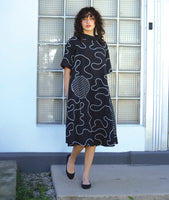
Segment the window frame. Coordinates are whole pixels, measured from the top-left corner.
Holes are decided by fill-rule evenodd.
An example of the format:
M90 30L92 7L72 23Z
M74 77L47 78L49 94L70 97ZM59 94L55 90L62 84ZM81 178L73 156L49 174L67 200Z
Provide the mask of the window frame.
M130 100L134 99L134 100L138 99L139 101L139 123L124 124L116 123L119 125L125 125L129 126L138 125L144 125L145 121L144 119L145 113L145 86L146 88L145 79L145 63L146 57L144 53L145 53L145 45L143 45L146 37L145 36L145 32L143 27L145 27L146 14L144 11L144 1L140 0L140 7L141 11L140 16L139 18L131 18L127 17L123 18L119 16L119 5L120 0L117 0L117 16L115 17L104 17L103 15L103 19L109 20L116 20L117 24L117 42L113 44L114 43L107 43L109 47L116 47L117 49L117 57L116 70L112 72L116 74L116 96L110 98L114 101L116 101L115 108L116 119L118 119L118 100ZM67 16L66 13L66 4L67 0L64 0L63 5L63 15L61 16L54 15L50 16L46 15L40 15L40 0L39 1L38 22L38 42L37 49L38 47L37 75L37 106L38 104L38 100L41 99L58 99L62 100L62 123L58 125L64 124L65 124L65 116L64 116L66 112L66 99L64 90L63 88L62 97L39 97L38 94L38 73L40 70L38 69L39 63L39 46L43 43L39 42L40 23L40 19L43 18L59 18L63 19L63 42L53 43L50 45L63 45L63 53L64 53L66 41L66 19L74 19L75 16ZM119 81L118 79L119 73L139 73L140 75L140 97L138 98L132 98L126 97L120 98L118 94L118 87ZM140 54L141 61L140 70L138 71L131 71L124 70L126 71L119 70L118 65L119 67L119 47L140 47L141 49L141 56ZM120 44L119 40L120 34L119 36L120 31L119 28L120 20L140 21L140 28L141 40L140 44ZM53 124L57 125L55 122L51 123L52 122L39 122L38 119L38 105L36 110L37 116L37 124ZM62 69L58 70L41 70L44 71L64 73ZM90 0L90 5L93 6L94 4L94 0ZM64 89L64 79L62 82ZM43 44L51 44L47 42Z

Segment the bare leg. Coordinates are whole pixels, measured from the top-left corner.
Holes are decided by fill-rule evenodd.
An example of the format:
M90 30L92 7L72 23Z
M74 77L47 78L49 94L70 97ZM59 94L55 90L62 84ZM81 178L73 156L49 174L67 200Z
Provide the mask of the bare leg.
M77 145L76 144L73 148L71 155L69 158L67 166L67 171L70 173L74 173L75 171L75 169L74 168L76 159L80 152L83 150L84 146Z
M85 156L84 165L83 180L83 184L87 185L87 184L91 183L89 181L89 176L90 170L93 160L96 147L97 146L88 146L90 147L86 147L85 150Z

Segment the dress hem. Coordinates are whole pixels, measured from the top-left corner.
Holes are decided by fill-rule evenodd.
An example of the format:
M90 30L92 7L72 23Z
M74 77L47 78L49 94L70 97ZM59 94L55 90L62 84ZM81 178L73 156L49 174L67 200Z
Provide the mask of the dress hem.
M113 147L119 143L117 143L109 145L98 144L94 145L87 145L75 144L77 143L73 144L68 144L68 143L66 144L70 147L77 145L85 147L89 147L92 146L90 147L94 146L98 146L109 147Z

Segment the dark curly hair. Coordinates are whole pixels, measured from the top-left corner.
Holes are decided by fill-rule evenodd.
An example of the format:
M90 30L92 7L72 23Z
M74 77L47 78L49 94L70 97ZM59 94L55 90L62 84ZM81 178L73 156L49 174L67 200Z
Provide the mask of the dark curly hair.
M74 29L74 36L75 36L81 40L82 42L83 36L83 30L82 25L81 23L83 18L90 16L90 17L94 17L95 19L95 25L94 32L94 36L97 36L100 43L103 45L105 44L105 40L104 42L103 36L105 33L105 31L103 27L103 21L101 16L99 12L93 7L85 7L81 9L78 13L75 18Z

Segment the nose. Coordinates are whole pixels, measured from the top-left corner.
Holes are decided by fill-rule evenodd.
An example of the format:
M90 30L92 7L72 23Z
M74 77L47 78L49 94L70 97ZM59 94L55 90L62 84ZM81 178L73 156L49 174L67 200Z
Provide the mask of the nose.
M90 20L90 18L87 18L86 20L87 24Z

